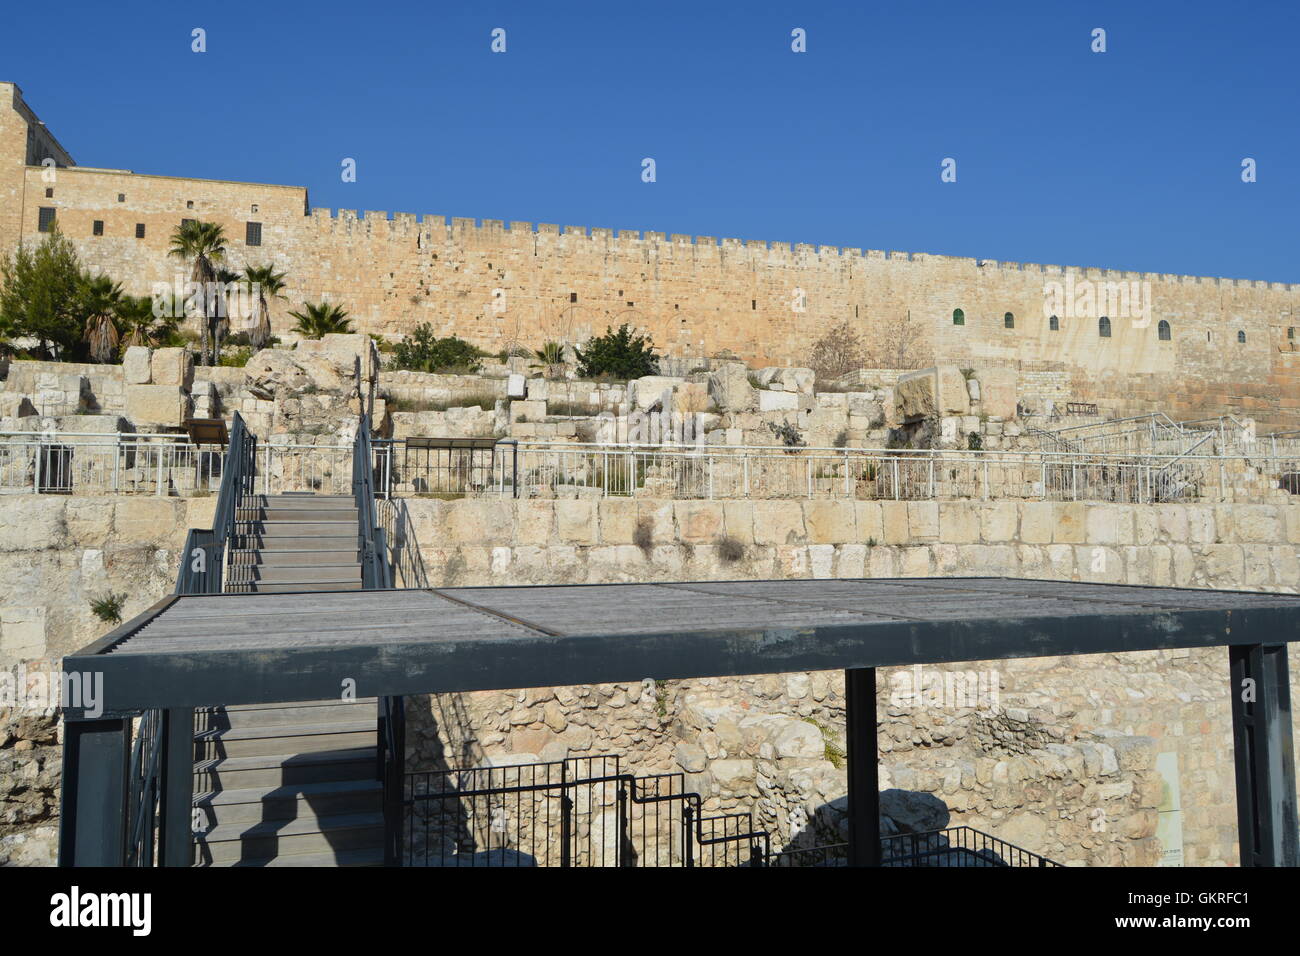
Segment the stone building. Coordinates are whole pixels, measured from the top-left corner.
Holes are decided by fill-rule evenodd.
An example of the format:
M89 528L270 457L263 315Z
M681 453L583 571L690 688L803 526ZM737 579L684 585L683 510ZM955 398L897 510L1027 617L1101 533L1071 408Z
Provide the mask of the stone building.
M275 305L276 328L287 328L284 311L305 300L328 300L347 307L358 329L396 339L421 321L495 351L517 344L533 350L548 340L575 342L626 321L649 331L663 352L688 359L731 352L753 365L803 365L810 345L834 323L853 322L877 355L891 353L899 365L1007 365L1023 374L1062 375L1078 400L1105 402L1116 415L1162 409L1182 419L1230 413L1250 415L1265 425L1294 425L1300 408L1294 328L1300 325L1300 285L1150 273L609 229L368 211L312 209L304 187L201 180L78 166L24 101L17 85L0 82L0 253L40 239L42 229L56 220L90 266L110 273L138 295L185 280L184 270L166 256L172 230L185 218L219 221L226 229L231 266L269 263L287 274L289 305Z

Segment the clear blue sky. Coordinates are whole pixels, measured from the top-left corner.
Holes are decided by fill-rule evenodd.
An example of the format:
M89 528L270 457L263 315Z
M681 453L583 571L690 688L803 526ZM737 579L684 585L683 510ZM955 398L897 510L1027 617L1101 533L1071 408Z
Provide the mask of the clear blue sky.
M1300 282L1300 2L985 3L536 3L334 2L301 3L9 4L0 41L0 78L14 81L79 163L163 174L305 185L314 205L928 252L985 258ZM190 52L193 27L206 28L208 53ZM490 30L506 29L507 53L490 52ZM957 183L939 181L944 157L957 159ZM358 182L340 180L342 158L357 159ZM1094 27L1107 29L1107 53L1089 50ZM789 50L794 27L806 29L808 53ZM1257 160L1258 182L1241 182L1242 158ZM641 182L641 159L657 162L657 183Z

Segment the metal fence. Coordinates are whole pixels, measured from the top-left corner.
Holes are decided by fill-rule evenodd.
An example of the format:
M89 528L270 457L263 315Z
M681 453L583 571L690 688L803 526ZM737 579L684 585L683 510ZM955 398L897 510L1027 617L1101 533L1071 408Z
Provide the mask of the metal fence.
M701 815L699 795L685 791L685 776L677 773L636 776L622 771L618 756L593 756L555 762L406 773L402 847L404 865L440 867L714 867L761 865L766 855L767 834L754 830L750 814Z
M1170 501L1249 501L1300 490L1300 438L1266 435L1232 455L1203 453L1207 432L1192 440L1193 449L1175 454L1106 454L1059 451L990 451L689 445L660 446L503 441L487 447L431 455L400 440L372 440L373 488L380 499L397 496L562 498L635 496L694 499L766 499L827 498L875 500L1015 499L1057 501L1096 501L1131 504ZM183 435L73 435L0 433L0 493L205 495L215 492L221 480L222 448L191 445ZM353 493L353 445L258 443L251 492L272 495L292 492Z
M635 496L710 499L830 498L876 500L993 499L1147 503L1178 500L1253 498L1278 489L1290 490L1286 477L1300 471L1300 456L1223 456L1190 454L1133 456L1068 453L887 449L794 448L763 446L634 446L519 443L510 454L497 454L493 474L479 486L465 486L463 494L526 497L596 497Z
M593 756L554 762L406 773L401 813L400 860L407 866L458 867L803 867L848 866L848 844L795 845L774 851L769 833L756 827L750 812L703 814L700 795L686 791L684 773L634 775L623 770L618 756ZM972 828L963 826L937 831L882 837L881 864L893 867L965 867L1058 866L1055 862Z

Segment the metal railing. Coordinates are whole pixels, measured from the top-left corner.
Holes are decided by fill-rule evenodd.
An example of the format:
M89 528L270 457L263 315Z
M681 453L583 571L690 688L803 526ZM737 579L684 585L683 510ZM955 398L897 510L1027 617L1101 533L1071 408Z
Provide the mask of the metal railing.
M358 508L358 543L361 562L363 589L391 588L392 584L383 529L377 525L375 507L375 458L370 435L369 416L362 414L353 447L352 472L352 492Z
M494 475L465 494L484 496L543 497L605 497L634 496L699 499L828 498L875 500L995 499L1140 503L1193 499L1224 500L1239 494L1254 498L1283 487L1282 476L1300 470L1300 457L1200 455L1193 450L1171 455L1113 455L1075 453L886 449L787 448L782 446L658 446L518 442L516 456L498 455Z
M599 443L502 441L490 458L481 455L469 468L408 454L404 440L369 439L373 500L396 496L475 497L648 497L705 499L824 498L875 500L1012 499L1146 503L1174 500L1247 501L1300 488L1300 435L1261 436L1252 442L1238 439L1233 454L1213 454L1210 430L1189 429L1168 453L1103 453L1065 450L1003 451L688 445L620 445ZM22 439L0 436L0 493L205 495L219 490L226 462L217 451L192 445L175 436L26 435ZM310 492L355 495L357 446L258 443L248 493Z
M769 845L767 833L754 829L749 813L703 815L699 795L685 790L685 774L675 773L638 776L622 771L618 756L592 756L552 762L453 770L418 771L406 773L402 849L405 865L443 867L698 867L761 866Z
M219 593L239 583L225 576L226 567L235 549L238 514L246 496L254 492L257 457L257 439L248 430L241 416L235 412L229 432L229 440L223 462L212 529L191 529L187 536L176 585L176 594L205 594Z
M79 495L136 494L167 496L200 496L214 492L220 484L224 451L218 447L193 445L185 435L119 433L115 434L2 432L0 436L0 493L75 494Z
M127 819L126 824L127 844L124 863L130 867L151 867L156 865L157 830L161 800L161 762L166 739L164 715L161 709L151 709L143 712L135 723L129 759L128 798L126 805Z
M968 826L960 826L928 832L900 834L882 837L881 866L893 867L1060 867L1059 863Z

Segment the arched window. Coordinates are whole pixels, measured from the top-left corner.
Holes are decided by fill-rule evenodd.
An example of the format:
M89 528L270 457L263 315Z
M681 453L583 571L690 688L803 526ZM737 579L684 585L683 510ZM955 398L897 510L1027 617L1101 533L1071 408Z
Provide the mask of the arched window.
M960 326L964 325L965 317L962 309L958 308L953 311L952 321L954 325Z
M1059 331L1060 327L1059 317L1055 315L1051 315L1049 319L1049 331Z
M1246 334L1244 330L1237 332L1237 340L1239 344L1246 344Z
M1106 315L1099 318L1099 337L1111 337L1111 324L1109 319Z
M1165 320L1161 320L1158 324L1158 339L1161 341L1171 341L1171 329L1169 323Z
M1010 312L1004 313L1004 328L1010 329L1014 328L1014 315Z

